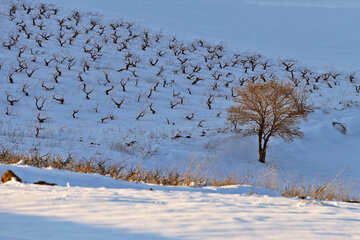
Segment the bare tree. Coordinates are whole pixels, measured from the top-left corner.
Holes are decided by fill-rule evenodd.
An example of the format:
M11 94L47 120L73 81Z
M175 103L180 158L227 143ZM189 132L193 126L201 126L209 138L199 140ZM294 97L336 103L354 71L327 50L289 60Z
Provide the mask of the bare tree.
M290 83L279 82L275 81L269 81L265 83L253 83L249 82L245 87L236 87L235 90L238 94L238 97L234 98L234 102L240 104L227 109L229 114L228 118L235 126L238 124L244 125L246 135L258 135L259 161L265 164L266 150L271 136L283 138L286 141L291 141L295 138L303 135L298 126L302 118L306 120L307 116L311 110L311 106L306 104L307 96L301 89L295 87Z

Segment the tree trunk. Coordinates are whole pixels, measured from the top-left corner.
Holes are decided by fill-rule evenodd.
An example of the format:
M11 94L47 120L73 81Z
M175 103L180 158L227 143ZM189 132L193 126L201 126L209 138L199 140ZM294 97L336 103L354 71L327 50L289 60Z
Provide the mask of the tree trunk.
M265 163L266 155L266 151L267 147L268 139L265 139L263 143L263 139L262 136L259 135L259 162L264 163Z
M266 155L266 149L265 149L261 147L259 149L259 162L264 163L265 163Z

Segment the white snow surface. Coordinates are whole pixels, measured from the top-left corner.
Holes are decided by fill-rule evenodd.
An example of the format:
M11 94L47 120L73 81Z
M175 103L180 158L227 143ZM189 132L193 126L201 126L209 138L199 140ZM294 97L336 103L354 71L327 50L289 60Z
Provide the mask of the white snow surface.
M225 175L234 173L240 176L250 173L254 175L274 169L284 178L290 178L307 183L322 182L337 177L348 184L355 183L355 190L360 189L359 163L355 146L359 145L359 94L355 87L359 87L360 75L351 67L360 65L353 55L359 56L357 22L358 14L352 14L358 7L355 1L347 1L355 8L336 7L339 2L333 2L332 7L317 6L300 7L288 2L283 7L274 1L266 1L270 8L259 1L252 2L216 1L156 1L85 1L66 2L56 2L60 10L55 16L51 9L56 6L48 6L49 18L36 19L39 4L24 2L36 9L27 14L20 3L14 18L9 18L10 1L2 1L0 25L2 24L0 39L6 45L0 48L1 78L1 111L8 114L0 114L0 142L3 148L19 152L34 152L57 154L66 157L70 155L76 158L94 158L109 161L122 161L132 165L140 163L146 168L161 168L176 167L186 169L189 161L205 162L215 174ZM315 107L315 111L301 127L305 137L289 144L277 139L270 140L266 165L257 162L256 140L251 137L244 138L231 131L232 127L227 120L226 108L232 105L231 88L250 78L270 78L275 75L282 79L290 79L290 73L286 71L282 61L294 63L295 78L300 80L300 86L305 86ZM265 48L270 49L257 34L266 34L281 46L281 51L275 47L271 47L278 55L269 54ZM345 124L348 134L344 136L332 127L333 120ZM9 50L6 46L11 35L20 37L17 44ZM319 34L326 31L322 36L332 35L325 42L318 39L309 40L313 33ZM340 65L330 71L331 59L344 63L349 67L344 70ZM241 45L232 45L231 33L245 35L237 42ZM73 9L79 9L81 17L78 26L72 17ZM291 34L293 22L301 30L310 30L297 35ZM143 51L143 39L148 31L150 45ZM286 48L295 41L299 48L296 54ZM347 49L332 54L332 58L319 54L338 50L342 47ZM247 58L254 58L259 64L252 70ZM320 60L320 66L300 55L307 52L312 60ZM35 97L40 98L38 106L45 100L44 107L40 110L35 106ZM110 24L120 24L116 31L119 40L114 39L114 31ZM244 13L258 18L237 20ZM125 70L127 61L137 62L137 67L132 66ZM352 32L352 37L341 37L344 30ZM78 37L70 45L69 38L79 31ZM61 47L58 40L61 33L66 43ZM336 11L335 15L347 22L338 22L332 13L327 11ZM269 13L274 21L260 20ZM7 94L10 99L20 100L13 105L6 99ZM21 27L25 25L30 34L29 39ZM307 71L307 83L300 72ZM210 98L214 98L210 110L207 103ZM328 41L341 41L331 46L327 45ZM26 64L27 70L21 69L21 60ZM220 56L209 60L214 51ZM90 65L90 69L83 71L85 62ZM234 22L245 25L241 27L231 26ZM64 98L64 105L53 98ZM119 109L113 101L119 102L124 102ZM313 21L305 22L304 13ZM188 14L180 18L174 12ZM61 19L65 19L61 31L59 23ZM91 30L91 21L99 24ZM325 80L327 71L334 75ZM309 48L300 41L315 45ZM135 120L143 110L145 116ZM352 60L348 62L341 60L345 56ZM265 62L269 65L266 69L260 64ZM75 110L79 110L74 119L72 115ZM43 123L39 123L38 117L45 119ZM203 11L195 13L202 5ZM41 48L36 38L43 42ZM158 32L160 24L164 32ZM217 14L219 19L209 17ZM126 83L125 92L121 83ZM84 93L89 91L89 100ZM25 50L19 57L20 49ZM301 11L297 15L291 11ZM150 111L150 103L155 113ZM40 132L36 138L36 128ZM84 52L91 49L92 54ZM129 24L134 19L135 25Z
M360 191L360 165L357 148L360 143L360 113L359 109L360 79L360 57L359 0L303 0L288 0L139 0L17 1L0 0L0 147L17 152L35 152L104 160L110 163L120 161L133 165L140 163L146 168L172 168L186 169L189 161L209 166L211 174L259 175L270 170L278 173L280 177L291 182L295 179L304 184L336 179L348 185L354 183L354 193ZM118 181L105 176L80 174L49 169L39 169L20 165L0 166L0 173L12 168L26 183L12 182L0 185L0 239L275 239L359 239L360 208L358 204L281 198L277 192L250 186L231 186L224 188L167 187ZM272 139L268 151L266 164L257 163L256 138L241 136L233 132L225 111L232 103L231 88L252 77L261 82L261 75L271 79L272 74L289 81L290 75L282 64L283 60L294 64L295 78L301 80L298 86L305 87L315 108L308 121L300 124L305 137L288 144L278 139ZM55 4L60 10L55 16L51 9L56 6L46 6L48 17L33 20L39 13L40 1ZM39 180L57 183L56 187L28 184ZM344 136L331 122L341 122L348 131ZM18 43L9 50L5 45L19 33ZM16 3L18 7L13 18L9 17L10 3ZM40 111L35 105L35 96L46 102ZM75 8L82 16L77 26L72 15ZM117 43L110 23L120 23L116 33L119 38ZM22 2L36 8L28 14L21 7ZM259 64L252 70L249 64L248 57L255 58ZM149 46L142 50L146 30L149 36ZM137 62L137 66L126 69L126 59ZM66 42L61 47L58 39L61 31ZM70 45L69 38L78 30L78 37ZM113 101L125 101L118 109ZM214 100L210 110L207 101L213 96ZM99 24L90 31L92 19ZM56 67L62 72L56 84L54 76L59 75ZM29 38L21 29L25 23ZM64 105L53 98L65 98ZM63 28L59 31L61 18L65 20ZM142 110L146 115L135 120ZM120 85L128 80L125 91ZM270 64L266 70L262 66L266 61ZM300 76L305 69L309 70L305 77ZM74 110L79 110L75 118L71 117ZM219 55L210 60L211 52ZM85 61L91 67L84 71ZM38 116L46 120L39 124ZM92 90L87 100L85 93ZM12 98L19 101L11 105ZM156 113L152 115L150 103ZM36 128L40 129L36 138Z
M87 0L85 5L82 1L63 0L60 4L67 8L96 12L101 11L105 12L105 17L122 17L157 30L182 36L189 39L200 38L219 42L223 42L234 49L245 51L252 50L273 58L292 58L320 69L332 69L354 71L359 70L360 42L359 26L360 18L359 12L360 2L356 0L194 0L123 0L119 1L115 0ZM45 0L45 2L59 3L55 0Z
M291 199L279 197L277 193L269 190L256 188L249 186L231 186L224 188L163 187L154 185L129 183L94 174L81 174L57 170L41 169L19 165L0 165L0 173L10 168L27 183L20 183L13 181L0 185L0 239L26 240L31 239L197 239L345 239L358 239L360 235L359 223L360 205L341 202ZM41 186L28 183L36 180L44 180L59 184L59 186Z

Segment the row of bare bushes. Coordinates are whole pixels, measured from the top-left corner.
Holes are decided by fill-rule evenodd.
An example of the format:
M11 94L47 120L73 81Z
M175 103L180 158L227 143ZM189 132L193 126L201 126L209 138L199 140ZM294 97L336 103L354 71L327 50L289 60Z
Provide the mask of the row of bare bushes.
M353 198L352 191L354 184L349 186L338 180L337 177L332 180L319 185L308 185L300 184L295 181L290 183L284 184L275 169L272 169L259 176L254 179L250 174L238 179L234 174L223 177L210 177L206 168L202 167L194 167L191 162L185 172L181 172L176 168L161 169L149 170L145 169L139 164L135 166L129 166L122 162L117 162L109 165L105 160L87 159L81 159L77 160L70 156L66 158L50 154L42 155L38 153L24 154L15 153L8 150L2 150L0 153L0 164L15 164L20 163L40 168L46 168L50 167L56 169L85 173L97 173L103 175L110 176L113 178L133 182L141 182L164 185L179 186L224 186L242 184L251 185L268 188L279 191L283 197L288 197L307 198L323 200L335 200L356 203L360 203L359 195Z

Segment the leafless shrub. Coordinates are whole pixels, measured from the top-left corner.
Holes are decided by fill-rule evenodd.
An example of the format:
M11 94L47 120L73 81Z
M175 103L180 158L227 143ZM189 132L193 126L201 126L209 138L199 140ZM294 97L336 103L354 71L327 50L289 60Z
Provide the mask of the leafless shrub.
M265 70L269 67L271 66L268 60L266 60L262 62L259 63L263 66L263 70Z
M355 74L357 73L353 73L351 74L350 74L348 78L349 78L350 83L353 83L355 78ZM1 66L0 68L1 70Z
M50 63L54 60L55 60L55 57L52 58L48 60L45 58L44 59L45 66L49 66Z
M208 99L207 100L207 105L210 111L212 108L211 104L212 104L214 100L215 99L213 95L210 95Z
M69 58L68 61L68 70L72 70L71 69L76 63L77 62L73 60L76 60L73 58Z
M114 85L111 85L111 88L110 88L105 91L106 95L109 95L110 91L112 91L114 89Z
M79 12L78 11L74 11L71 17L75 20L75 24L77 27L81 19L81 16Z
M160 57L162 57L166 54L161 51L163 50L159 50L157 53L157 55Z
M38 126L34 126L35 130L35 136L36 138L39 137L40 131L45 130L45 128L44 128L40 125Z
M99 108L98 104L97 106L92 109L97 113L98 113L98 106Z
M25 59L23 60L19 58L17 58L18 66L18 68L14 69L14 72L21 72L25 70L27 70L28 67Z
M150 103L149 107L151 112L153 113L151 114L155 114L156 112L153 108L153 103Z
M115 31L116 30L118 30L116 29L122 26L122 24L120 23L111 23L109 24L113 31L114 30Z
M146 110L142 110L138 115L136 118L136 120L138 120L143 117L145 116Z
M149 91L149 93L147 97L150 98L152 95L153 90L152 87Z
M212 76L213 76L215 80L219 80L222 75L222 74L217 71L216 71L214 72L213 72Z
M170 108L172 109L176 106L180 104L180 101L176 102L170 101Z
M197 72L201 71L201 69L202 69L200 65L194 65L190 64L190 65L193 69L193 73L199 73Z
M19 49L18 58L21 58L22 54L25 53L26 47L22 47L20 48Z
M11 47L15 46L18 42L20 35L15 35L17 36L11 35L10 35L9 39L10 38L7 42L3 42L3 46L7 48L9 49L7 50L11 50Z
M8 74L8 78L10 83L13 84L14 82L13 75L15 74L12 72Z
M27 32L29 31L24 30L25 36L26 34L27 39L30 39L33 34L32 32Z
M9 115L7 116L11 115L9 107L6 107L5 115Z
M95 90L93 89L89 91L86 91L85 87L84 89L81 90L86 94L86 99L89 100L90 100L90 99L89 95Z
M35 23L36 28L37 27L42 31L45 26L45 25L43 21L38 22L40 23Z
M128 49L128 47L126 43L125 42L121 42L121 45L117 47L117 50L121 52L123 50ZM117 38L116 41L117 43Z
M37 110L41 111L44 106L44 105L46 101L47 100L41 97L36 97L36 96L34 97L35 101L35 105L37 109ZM41 104L39 104L40 99L42 99L42 100Z
M22 92L26 95L24 96L29 96L29 94L26 90L29 86L30 85L24 84L22 88Z
M196 77L194 81L193 80L192 85L194 85L198 83L199 81L204 80L202 78L198 77Z
M123 103L124 103L125 99L123 98L119 100L121 101L115 101L115 99L113 98L111 98L112 102L114 102L114 104L118 107L116 108L120 108Z
M41 123L45 123L43 122L49 118L47 117L41 117L41 113L38 113L37 118L38 122Z
M84 61L83 68L83 72L85 72L90 70L90 65L86 62L88 61Z
M48 87L46 86L44 81L43 81L41 86L47 91L51 91L55 89L54 85L53 87Z
M54 94L53 98L54 100L59 102L60 104L64 104L64 97L56 97Z
M11 6L10 10L9 11L9 16L13 17L16 13L18 9L18 6L17 5L13 3Z
M104 71L103 74L104 72L105 79L107 83L111 83L109 76L109 73Z
M101 118L101 121L103 124L106 119L110 119L113 120L114 119L114 115L110 114L108 116Z
M58 81L59 75L55 73L54 75L53 73L53 78L56 84L60 83Z
M35 41L36 41L39 47L42 48L43 47L42 44L43 40L39 39L41 38L36 37Z
M324 73L323 72L322 77L324 81L328 81L331 76L331 73Z
M87 35L91 30L92 32L97 25L98 25L97 21L93 20L91 20L90 23L91 27L90 25L90 28L86 29L85 32Z
M76 115L79 111L79 109L75 110L73 110L72 116L75 120L76 116Z
M32 76L35 72L35 71L39 70L36 68L34 69L32 69L32 70L28 72L27 69L25 71L28 77L31 78Z
M223 63L220 61L217 63L219 64L219 68L222 69L223 69L229 66L229 63L227 62Z
M181 68L183 74L186 74L186 65L182 65Z
M81 75L82 73L83 72L79 72L77 78L78 78L80 82L84 82L84 81Z
M58 42L61 48L62 47L63 47L66 42L66 39L63 39L63 35L58 35L60 36L56 37L56 39Z
M198 127L203 127L203 122L204 124L205 120L200 120L197 126Z
M20 99L16 99L11 95L9 93L5 92L7 97L7 101L9 102L11 106L15 105L13 104L19 102Z
M317 75L319 76L314 76L314 78L315 82L319 82L320 78L321 80L322 75Z
M192 80L190 79L194 78L195 74L193 73L188 74L186 77L188 80Z
M356 93L360 93L360 85L354 85L356 92Z
M157 62L158 64L159 59L157 57L156 61L152 61L154 60L152 59L149 60L151 66L156 66Z
M194 113L188 113L190 114L186 114L185 117L187 120L192 120L194 117L195 116Z
M212 87L213 91L216 91L218 87L218 83L216 82L215 82Z
M164 67L160 67L159 71L155 74L158 76L162 76L161 75L165 70L165 68Z
M174 89L173 91L173 95L172 93L173 97L179 97L180 95L180 90L177 94Z
M131 79L127 78L127 80L122 79L120 80L120 84L122 88L122 91L125 92L126 92L126 85L129 81Z
M289 60L282 60L281 63L285 66L285 70L289 72L290 72L292 68L295 64L293 61Z

